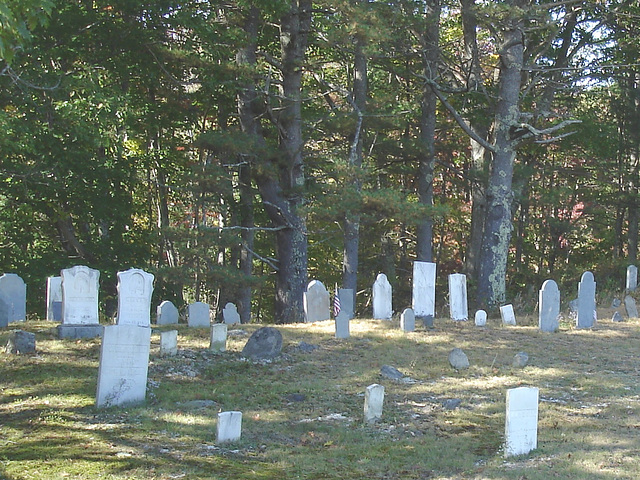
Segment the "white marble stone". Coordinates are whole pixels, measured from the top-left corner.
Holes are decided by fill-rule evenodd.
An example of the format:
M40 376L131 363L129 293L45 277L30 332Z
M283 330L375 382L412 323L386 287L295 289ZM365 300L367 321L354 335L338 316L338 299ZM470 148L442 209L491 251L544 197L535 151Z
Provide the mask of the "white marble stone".
M508 390L506 400L505 445L505 457L526 454L537 448L538 401L538 388L528 387L521 387Z
M310 323L327 320L331 318L330 309L330 297L329 293L323 284L317 280L312 280L308 285L306 291L303 296L303 304L305 315L305 322Z
M49 321L62 322L62 278L59 276L47 277L46 292L46 299L47 303L46 318Z
M544 282L540 291L539 292L539 330L546 332L553 332L557 331L559 327L560 301L560 292L556 282L550 279Z
M593 274L588 271L583 273L578 286L578 309L576 322L577 328L590 328L594 326L596 322L596 304L595 300L596 290L596 283Z
M451 319L455 321L464 321L468 320L467 282L466 275L462 274L450 274L448 278L449 288L449 293L450 315Z
M224 308L222 314L224 323L228 325L232 325L241 323L240 316L234 303L227 303Z
M146 327L150 326L151 297L153 292L153 287L154 275L137 268L132 268L126 271L122 271L117 273L118 282L117 286L118 294L118 306L117 319L116 323L119 325L134 325Z
M475 325L479 327L483 327L486 326L487 320L487 314L485 310L480 309L476 311L474 319L475 323Z
M365 392L364 415L365 421L368 423L374 423L379 420L382 416L385 389L384 386L377 384L372 384L366 388Z
M158 305L156 311L156 324L161 325L178 324L179 318L179 313L177 308L171 301L165 300Z
M75 266L68 269L61 270L63 299L62 310L62 323L72 325L99 325L98 306L99 278L100 271L84 266Z
M22 278L16 274L9 273L0 276L0 299L6 307L3 311L8 322L21 321L26 321L26 285Z
M412 308L416 317L427 323L432 323L435 316L435 297L436 275L437 267L435 263L418 261L414 261L413 266L412 299Z
M202 302L194 302L188 306L188 327L204 327L209 328L211 324L210 317L210 308L209 304Z
M96 407L103 407L119 406L144 402L146 393L151 333L151 328L129 325L111 325L104 327L101 346L96 399Z
M503 325L509 325L513 326L516 325L516 319L513 307L511 304L500 306L500 310L502 322Z
M413 309L407 308L401 313L400 324L401 329L405 332L411 332L415 331L415 315Z
M626 282L626 289L629 291L635 291L637 287L638 281L638 268L634 265L630 265L627 267Z
M240 440L242 427L242 412L237 411L218 412L217 435L217 439L216 443L222 443Z
M177 348L178 330L171 330L167 331L160 332L160 356L175 356L178 350Z
M335 319L335 338L340 339L345 339L350 337L350 319L347 313L341 310L338 314Z
M393 312L392 307L392 287L385 274L381 272L377 277L373 285L373 319L391 320Z
M228 331L226 323L219 323L211 325L210 346L210 350L216 352L226 352L227 335Z

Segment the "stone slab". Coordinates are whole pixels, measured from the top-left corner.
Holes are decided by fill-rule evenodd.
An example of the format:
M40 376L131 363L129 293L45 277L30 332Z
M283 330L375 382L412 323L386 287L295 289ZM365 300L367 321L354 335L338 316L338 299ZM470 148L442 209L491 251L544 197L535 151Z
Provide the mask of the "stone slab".
M209 304L202 302L194 302L188 306L188 326L195 328L203 328L201 327L209 328L211 324L210 317L210 308Z
M93 338L102 336L104 327L101 325L79 325L61 324L56 327L58 338L63 339L72 339Z
M237 411L218 412L217 435L217 443L222 443L236 441L241 438L242 420L242 412Z
M468 320L467 282L465 274L450 274L448 278L449 290L450 318L455 321L464 321Z
M210 339L210 345L209 350L216 352L226 352L227 336L227 327L228 327L226 323L218 323L211 326Z
M513 306L514 305L508 304L500 307L500 312L503 325L515 326L517 324Z
M372 384L365 389L364 417L366 423L374 423L380 419L381 419L383 410L384 395L385 391L384 386L377 384Z
M538 402L539 393L538 388L530 387L521 387L508 390L506 398L505 446L505 457L527 454L537 447Z
M160 350L159 352L160 356L174 356L177 354L178 350L177 346L178 332L177 330L166 331L160 332Z
M428 317L432 319L435 317L435 297L436 275L437 267L435 263L418 261L414 261L413 266L412 297L412 308L416 318L423 321Z

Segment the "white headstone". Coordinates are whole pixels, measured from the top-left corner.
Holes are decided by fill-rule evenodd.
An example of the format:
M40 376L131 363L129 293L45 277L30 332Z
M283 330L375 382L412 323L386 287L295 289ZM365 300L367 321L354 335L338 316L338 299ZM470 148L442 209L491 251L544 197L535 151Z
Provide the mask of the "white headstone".
M637 288L638 278L638 268L634 265L630 265L627 267L626 286L627 291L633 291Z
M188 327L204 327L209 328L211 324L210 321L210 309L209 304L201 302L194 302L188 306Z
M384 386L377 384L372 384L366 388L365 394L364 413L364 418L367 423L374 423L382 417L383 404L384 400Z
M554 332L558 330L559 326L558 318L560 313L560 292L556 282L550 279L544 282L540 291L539 292L539 330L546 332Z
M158 305L156 312L156 324L159 325L178 324L179 317L179 313L177 308L171 301L165 300Z
M305 315L305 322L310 323L327 320L331 318L330 311L330 297L329 293L323 284L319 280L314 280L309 283L306 291L303 296L303 303Z
M415 317L413 309L407 308L402 312L400 321L401 329L405 332L411 332L415 331Z
M578 298L577 327L580 328L589 328L593 327L595 323L596 305L595 301L596 289L596 283L593 274L588 271L583 273L581 280L578 285Z
M512 304L508 304L500 307L500 311L503 325L516 325L516 320Z
M350 319L347 313L341 310L338 314L335 319L335 338L340 339L345 339L350 337Z
M217 323L212 325L211 324L210 346L210 350L217 352L226 352L227 334L227 323Z
M224 308L222 314L224 323L228 325L232 325L241 323L240 316L238 312L235 304L231 303L227 303Z
M63 298L62 313L62 323L72 325L95 325L99 324L98 310L99 271L85 266L75 266L68 269L61 270Z
M505 440L505 456L514 456L528 453L537 447L538 402L538 388L524 387L512 389L507 390L506 405Z
M449 292L450 314L452 320L459 321L466 321L468 317L467 284L466 279L466 275L462 274L450 274L448 278L449 284Z
M435 314L435 300L436 270L437 268L435 263L418 261L414 261L413 268L412 305L415 317L422 319L425 325L432 325Z
M46 317L48 321L62 322L62 278L59 276L47 277L46 293L47 305Z
M178 330L171 330L167 331L160 332L160 356L175 356L177 353L177 346Z
M631 318L638 318L638 311L636 303L634 298L629 295L627 295L624 300L625 308L628 317Z
M477 326L486 326L487 320L487 314L485 310L477 310L475 314L475 318L474 318L476 327Z
M146 327L150 326L150 319L151 299L153 288L154 275L146 272L140 269L132 268L126 271L122 271L117 273L118 282L117 286L118 294L118 302L117 325L134 325Z
M392 287L384 273L380 273L377 277L373 285L373 318L376 319L391 320L393 311L392 308Z
M26 283L16 274L8 273L0 276L0 298L6 307L6 313L8 322L19 321L26 321Z
M220 443L236 441L241 438L242 420L242 412L237 411L218 412L217 437L217 443Z
M142 402L145 400L150 347L151 329L133 325L111 325L104 327L100 355L96 401L96 407L105 407L118 406Z
M353 289L348 289L338 288L338 295L340 303L340 311L345 313L349 319L353 319L355 315L355 298Z

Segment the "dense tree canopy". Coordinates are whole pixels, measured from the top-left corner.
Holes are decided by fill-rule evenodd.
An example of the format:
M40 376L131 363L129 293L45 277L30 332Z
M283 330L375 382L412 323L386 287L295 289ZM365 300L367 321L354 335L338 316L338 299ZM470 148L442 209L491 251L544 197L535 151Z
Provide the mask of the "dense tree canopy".
M217 308L229 301L237 302L243 321L292 322L302 320L302 294L310 278L359 290L358 307L364 313L374 277L384 271L394 285L397 305L409 304L411 261L436 261L440 275L463 271L471 276L472 292L480 305L496 306L540 285L548 277L573 284L585 268L604 275L637 261L640 181L640 88L637 2L618 0L584 2L401 0L388 2L341 0L174 1L170 0L29 1L5 2L0 9L0 226L2 271L17 272L35 286L68 265L85 264L101 270L105 298L114 295L115 272L135 266L155 273L157 299L208 301ZM34 301L43 289L31 288Z

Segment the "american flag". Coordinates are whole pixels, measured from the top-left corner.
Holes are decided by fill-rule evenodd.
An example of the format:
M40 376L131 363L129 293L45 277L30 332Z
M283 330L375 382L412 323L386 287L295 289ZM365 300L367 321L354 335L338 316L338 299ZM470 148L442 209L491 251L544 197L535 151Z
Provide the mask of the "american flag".
M334 318L337 317L340 312L341 308L339 293L337 285L336 285L335 289L333 306L334 314Z

